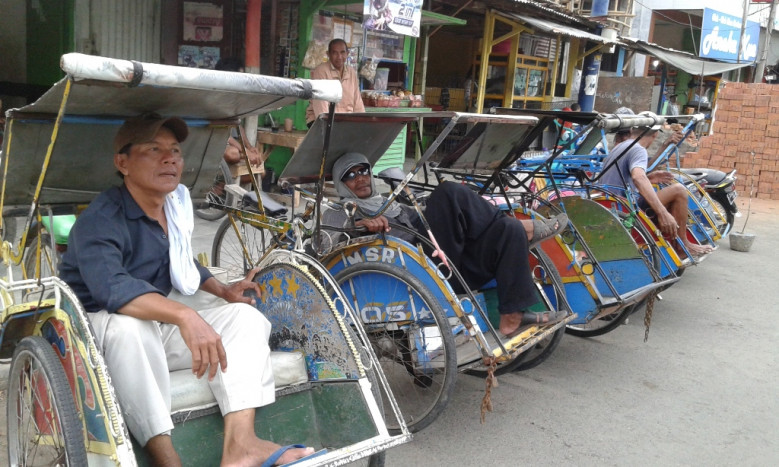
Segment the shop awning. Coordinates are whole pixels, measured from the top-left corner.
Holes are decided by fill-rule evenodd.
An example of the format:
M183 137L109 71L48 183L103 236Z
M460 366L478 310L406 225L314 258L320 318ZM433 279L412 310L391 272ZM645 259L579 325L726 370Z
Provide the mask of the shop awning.
M422 15L421 22L422 25L437 26L452 25L456 25L461 26L467 24L467 20L428 11L422 9L421 14Z
M651 55L664 62L693 75L709 76L740 68L747 66L753 65L753 62L730 63L701 59L690 53L662 47L658 45L631 38L621 38L622 44L641 53Z
M617 42L613 40L585 31L543 19L509 13L501 12L501 14L526 23L534 27L549 33L557 34L584 39L604 44L616 44Z

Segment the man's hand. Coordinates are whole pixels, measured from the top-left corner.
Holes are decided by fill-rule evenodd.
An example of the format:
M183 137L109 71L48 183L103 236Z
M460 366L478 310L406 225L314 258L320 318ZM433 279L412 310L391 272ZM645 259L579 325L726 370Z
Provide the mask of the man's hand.
M666 236L671 237L675 237L679 231L679 227L677 223L675 218L666 210L668 209L663 209L662 213L658 213L657 219L658 217L659 226L661 230Z
M671 183L675 179L672 173L666 171L660 170L651 171L647 176L651 183L656 184L667 184Z
M369 219L362 219L355 222L355 226L360 227L365 227L370 233L386 232L390 232L389 220L384 216L382 215L375 218Z
M241 145L239 141L232 137L229 137L226 149L224 155L224 160L230 164L234 164L239 162L242 160ZM259 166L263 161L257 148L244 141L244 144L249 161L252 166Z
M681 141L682 141L684 137L684 133L680 130L677 130L672 133L665 142L663 145L668 146L672 144L677 144Z
M227 368L227 362L226 353L221 341L221 337L196 311L192 310L185 318L176 323L184 340L192 355L192 372L200 379L208 370L208 380L212 381L220 366L223 373Z
M261 290L258 283L257 283L252 280L259 271L260 267L256 267L247 273L246 277L240 281L231 284L225 287L222 298L232 303L245 303L255 305L256 301L253 297L245 296L244 293L248 290L253 290L256 294L257 297L261 297Z

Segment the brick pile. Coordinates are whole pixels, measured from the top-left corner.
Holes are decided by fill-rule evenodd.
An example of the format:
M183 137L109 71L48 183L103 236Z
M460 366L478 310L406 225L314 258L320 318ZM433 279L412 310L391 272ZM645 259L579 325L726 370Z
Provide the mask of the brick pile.
M736 186L740 196L748 196L750 185L750 170L752 170L754 185L753 197L764 199L779 199L779 85L726 82L719 92L714 112L713 134L701 137L697 152L689 152L683 157L683 167L704 167L717 169L727 172L735 168L738 177Z

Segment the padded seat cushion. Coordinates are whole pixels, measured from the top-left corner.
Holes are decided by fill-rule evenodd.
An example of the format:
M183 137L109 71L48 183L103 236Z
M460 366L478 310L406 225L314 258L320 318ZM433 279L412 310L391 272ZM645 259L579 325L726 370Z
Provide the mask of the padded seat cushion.
M170 373L171 389L171 413L174 414L181 411L189 411L203 409L216 405L216 401L211 391L206 376L199 379L188 369L175 371ZM271 356L271 361L276 389L283 387L307 382L308 378L305 360L302 352L294 352L272 351Z

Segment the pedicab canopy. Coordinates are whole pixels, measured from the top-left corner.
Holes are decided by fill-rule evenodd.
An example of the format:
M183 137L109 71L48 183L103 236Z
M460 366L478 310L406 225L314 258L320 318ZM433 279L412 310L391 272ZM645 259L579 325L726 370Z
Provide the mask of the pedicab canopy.
M136 62L73 53L61 56L61 67L67 76L52 87L35 103L7 112L6 135L2 161L4 206L30 205L38 183L42 182L39 203L45 205L86 204L98 193L120 182L113 164L113 138L125 118L147 112L156 112L164 116L179 116L187 122L190 132L183 146L186 167L181 181L191 189L193 198L203 197L212 184L232 126L236 125L241 117L266 113L302 99L318 99L334 102L340 101L342 89L338 80L290 79L260 75ZM57 126L57 115L62 112L62 122ZM50 150L48 168L43 167Z
M467 168L489 168L508 153L518 148L529 131L539 120L534 117L505 116L452 112L405 112L397 114L383 113L365 113L335 114L326 156L324 173L326 178L331 178L332 166L339 157L348 152L358 152L364 154L372 165L383 155L398 135L409 124L424 118L425 122L439 122L443 130L427 148L419 164L423 163L436 153L442 159L437 163L442 164L450 159ZM296 150L280 176L280 180L292 183L306 183L318 180L321 160L329 117L323 113L314 123L301 144ZM467 127L457 137L457 145L442 145L449 135L451 129L458 125Z

